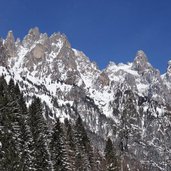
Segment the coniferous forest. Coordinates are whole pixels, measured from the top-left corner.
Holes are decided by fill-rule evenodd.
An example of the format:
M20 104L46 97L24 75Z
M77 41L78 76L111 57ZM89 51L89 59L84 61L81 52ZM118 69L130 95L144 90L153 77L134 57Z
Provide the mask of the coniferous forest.
M120 160L116 153L113 145L110 139L107 140L105 150L99 152L92 144L83 125L83 123L79 114L76 121L72 122L66 119L61 123L59 117L49 125L45 117L45 112L40 99L34 96L31 104L27 107L22 93L19 88L18 84L11 79L7 85L7 83L3 76L0 79L0 171L71 171L120 171Z

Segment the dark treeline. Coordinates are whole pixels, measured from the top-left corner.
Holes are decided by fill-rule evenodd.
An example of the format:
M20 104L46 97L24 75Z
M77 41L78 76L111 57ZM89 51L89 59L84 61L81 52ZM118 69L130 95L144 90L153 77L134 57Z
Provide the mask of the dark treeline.
M21 93L18 85L11 79L8 85L4 78L4 77L0 77L0 171L71 171L119 171L120 161L116 155L111 139L107 139L106 147L103 155L96 148L92 146L89 138L83 125L81 118L78 116L77 120L74 123L66 119L62 124L58 118L50 128L47 125L46 119L43 116L44 113L42 104L39 98L33 97L31 105L27 109L22 93Z

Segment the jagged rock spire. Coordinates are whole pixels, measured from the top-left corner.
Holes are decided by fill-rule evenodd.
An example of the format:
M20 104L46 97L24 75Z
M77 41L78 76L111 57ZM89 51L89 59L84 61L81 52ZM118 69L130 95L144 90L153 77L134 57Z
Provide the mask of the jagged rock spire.
M145 51L139 50L137 53L132 66L132 69L134 69L140 72L144 71L145 69L149 68L150 64L149 65L148 60L146 54L143 52Z
M0 38L0 66L6 66L6 51L3 44L3 40L4 39Z
M66 35L64 34L62 34L58 32L59 33L53 33L50 37L51 44L52 43L58 43L59 41L59 39L62 45L63 46L67 48L71 48L71 46L68 40Z
M15 39L12 31L9 31L6 38L4 45L6 48L10 57L15 56Z
M24 38L23 42L22 42L24 46L24 47L28 47L29 48L34 42L40 38L40 35L39 28L37 27L33 28L31 28L28 33Z
M147 60L147 57L144 51L142 50L138 50L136 55L136 59L137 58L141 59L139 58L143 59L143 58Z
M171 80L171 60L169 60L168 63L167 71L165 75L166 80L170 82Z
M167 73L171 75L171 60L169 60L168 63Z
M29 34L33 36L35 36L35 39L37 36L37 39L40 35L40 32L38 27L33 27L35 28L31 28L28 33Z
M148 61L147 57L144 51L143 50L139 50L138 52L137 50L136 56L134 60L134 62L141 63L147 63Z
M12 31L9 31L7 35L6 41L16 42L15 41L15 39Z

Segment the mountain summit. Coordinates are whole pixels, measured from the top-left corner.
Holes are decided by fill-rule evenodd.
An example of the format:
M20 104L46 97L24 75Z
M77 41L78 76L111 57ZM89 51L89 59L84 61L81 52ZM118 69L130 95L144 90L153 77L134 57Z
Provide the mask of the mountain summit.
M140 49L137 53L135 58L133 64L132 68L138 71L139 72L145 71L144 70L149 68L150 64L149 65L148 60L146 54L141 50Z
M43 104L44 110L48 111L48 115L44 116L47 121L51 123L58 118L63 122L66 117L74 122L79 114L93 144L101 151L104 147L104 142L109 136L114 143L117 151L123 156L128 167L127 170L135 170L134 165L139 165L139 170L150 170L157 171L166 169L171 171L171 144L170 146L171 138L171 105L171 62L169 61L167 72L163 75L149 63L146 54L141 50L138 51L133 62L126 64L116 64L112 62L103 71L99 70L96 64L91 62L89 58L82 52L72 48L65 34L55 33L49 36L45 33L41 33L37 27L30 30L22 41L16 40L10 30L5 40L0 39L0 75L3 75L8 83L11 77L18 83L19 87L23 94L28 106L31 104L33 96L39 97Z

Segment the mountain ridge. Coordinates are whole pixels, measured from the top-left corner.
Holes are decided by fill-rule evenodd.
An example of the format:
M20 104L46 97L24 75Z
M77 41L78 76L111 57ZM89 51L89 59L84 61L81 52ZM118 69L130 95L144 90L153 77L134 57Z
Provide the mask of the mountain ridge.
M170 134L170 118L171 86L170 79L171 81L170 61L166 73L161 75L159 70L155 69L148 61L146 54L141 50L138 51L133 62L126 64L116 64L112 62L103 70L99 70L96 64L91 62L89 58L84 53L72 48L66 36L59 33L55 33L49 36L45 33L40 33L38 27L30 29L28 35L27 34L21 42L18 38L16 41L11 30L8 34L6 39L0 41L0 75L4 75L7 82L12 78L18 83L26 101L28 106L31 102L31 97L36 96L40 98L44 104L44 108L48 107L50 114L44 118L54 120L59 117L63 122L65 118L73 120L76 118L76 113L79 113L87 130L90 131L92 141L100 150L104 146L103 142L98 142L96 137L104 139L110 136L119 151L125 150L125 154L129 153L131 157L137 158L142 164L152 159L152 164L148 163L154 169L165 170L165 165L163 157L167 158L171 157L169 153L171 149L169 144L171 137L166 134L167 130ZM163 153L167 145L168 153ZM123 130L129 134L123 136ZM151 152L147 147L151 147ZM92 134L96 135L94 139ZM161 127L165 127L164 131ZM169 162L167 163L169 170ZM163 133L163 138L160 131ZM120 148L121 143L123 147ZM154 152L157 154L150 154Z

